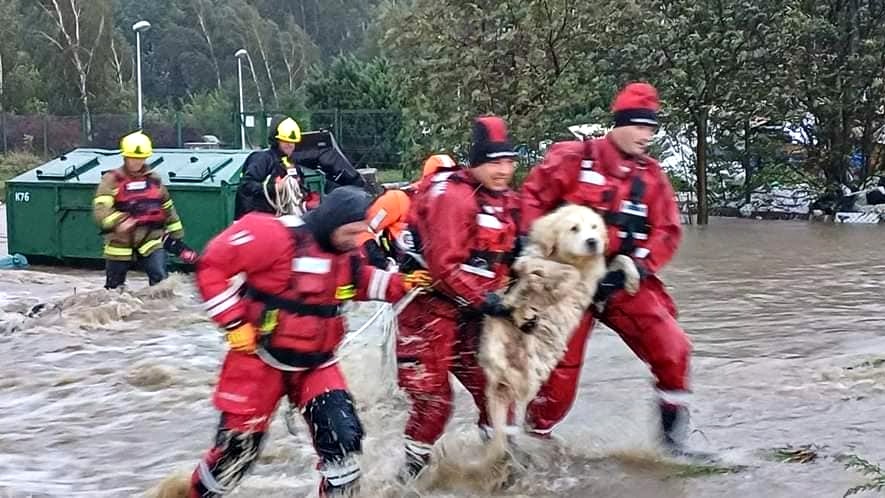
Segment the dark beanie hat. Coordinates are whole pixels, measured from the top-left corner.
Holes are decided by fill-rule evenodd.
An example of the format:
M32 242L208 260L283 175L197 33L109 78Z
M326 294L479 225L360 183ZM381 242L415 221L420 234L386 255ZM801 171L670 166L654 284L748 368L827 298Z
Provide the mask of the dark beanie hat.
M615 127L637 125L658 126L657 115L660 105L657 91L653 86L647 83L630 83L616 97L612 105L612 110L614 114Z
M469 154L469 166L473 167L491 161L503 158L512 158L518 155L514 150L505 121L501 118L496 116L487 116L474 119L472 141Z
M317 208L307 213L304 217L305 224L321 247L328 252L337 252L331 242L331 234L339 227L351 223L364 220L372 199L368 192L353 186L343 186L335 189L325 197Z

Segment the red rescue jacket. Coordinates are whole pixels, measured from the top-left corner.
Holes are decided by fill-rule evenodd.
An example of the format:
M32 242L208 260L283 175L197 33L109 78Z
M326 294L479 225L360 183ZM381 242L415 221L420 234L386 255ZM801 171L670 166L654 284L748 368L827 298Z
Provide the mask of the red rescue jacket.
M311 368L331 360L345 332L345 323L341 314L341 303L350 300L381 300L393 302L403 297L405 290L399 275L363 265L357 252L342 254L325 252L317 243L300 218L293 216L276 217L262 213L248 213L210 241L197 267L197 284L209 316L221 326L240 320L249 321L263 332L261 342L278 360L291 366Z
M667 176L655 160L647 156L635 158L624 155L607 136L597 140L554 143L541 163L534 167L523 184L520 233L527 233L534 220L566 202L587 206L604 216L609 230L609 256L620 253L631 255L646 272L655 273L673 258L681 240L682 231L680 218L674 192Z
M411 242L420 254L424 265L439 284L439 290L460 305L474 307L479 306L487 292L500 290L506 283L509 270L509 260L517 233L518 198L512 191L494 192L485 189L466 171L438 173L431 178L426 189L413 197L413 206L408 221L413 240Z

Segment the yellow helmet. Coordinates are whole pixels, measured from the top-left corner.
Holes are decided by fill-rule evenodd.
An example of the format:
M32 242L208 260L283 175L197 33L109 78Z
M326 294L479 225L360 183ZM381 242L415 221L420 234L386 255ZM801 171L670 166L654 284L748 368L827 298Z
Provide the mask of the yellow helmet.
M152 153L152 144L150 138L142 132L138 131L125 136L121 139L120 146L121 153L123 157L142 159L148 158Z
M294 119L287 117L278 124L276 128L276 133L274 137L276 139L283 142L294 143L299 143L301 140L301 131L299 125Z

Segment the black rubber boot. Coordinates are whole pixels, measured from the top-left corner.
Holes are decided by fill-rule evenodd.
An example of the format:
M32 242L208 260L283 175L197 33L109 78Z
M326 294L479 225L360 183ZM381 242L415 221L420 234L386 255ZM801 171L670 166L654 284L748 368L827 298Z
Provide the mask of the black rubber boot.
M687 429L689 418L689 414L688 409L684 406L672 404L660 401L659 406L661 418L661 437L664 448L675 454L681 454L685 452L685 440L687 436Z
M405 457L405 461L397 475L397 481L401 484L406 484L416 479L422 471L426 468L429 463L429 456L425 457L419 456L407 451Z

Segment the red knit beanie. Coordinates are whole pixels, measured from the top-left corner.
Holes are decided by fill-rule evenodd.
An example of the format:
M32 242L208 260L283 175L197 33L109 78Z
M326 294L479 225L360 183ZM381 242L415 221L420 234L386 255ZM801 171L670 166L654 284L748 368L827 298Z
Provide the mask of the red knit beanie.
M659 108L658 94L655 88L647 83L630 83L616 97L612 105L615 121L615 127L635 125L658 126L657 115Z
M501 158L513 158L518 156L513 147L506 123L502 118L495 116L483 116L475 119L473 127L473 137L469 153L469 166L472 167Z

